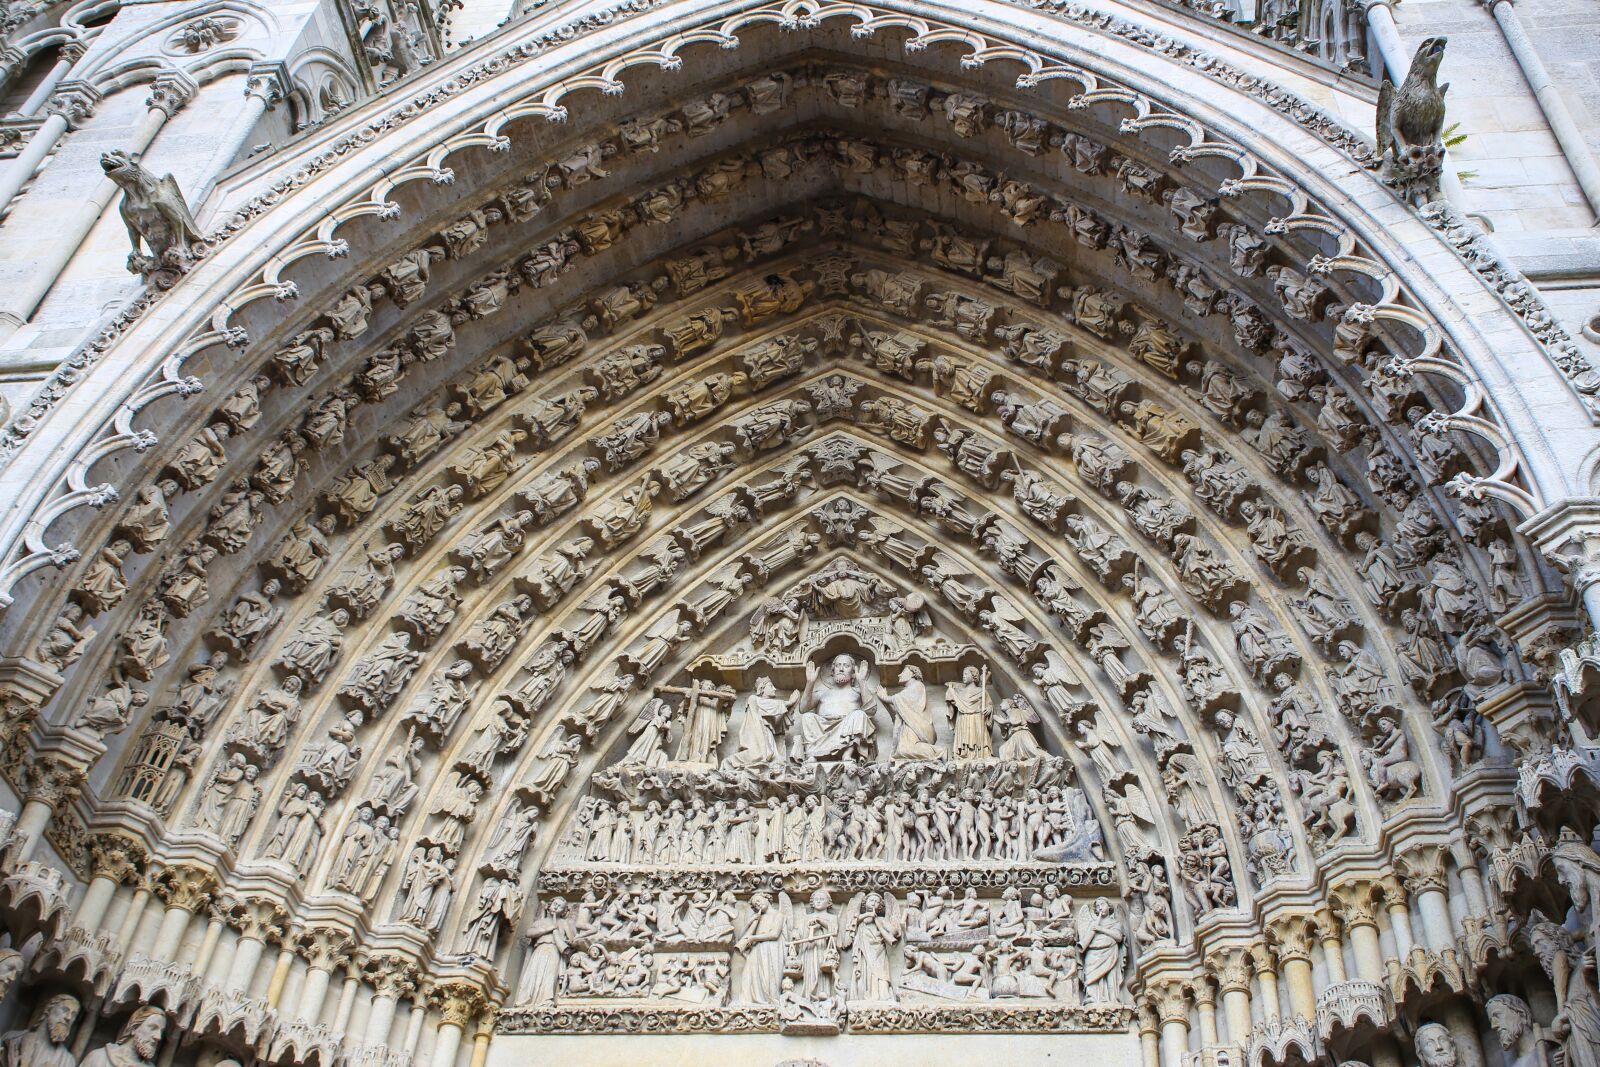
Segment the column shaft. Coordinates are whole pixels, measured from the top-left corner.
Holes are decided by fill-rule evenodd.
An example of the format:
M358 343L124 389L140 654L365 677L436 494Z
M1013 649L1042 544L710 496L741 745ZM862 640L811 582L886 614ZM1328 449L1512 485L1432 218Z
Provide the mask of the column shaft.
M1188 1051L1188 1026L1183 1020L1169 1019L1161 1023L1161 1055L1162 1067L1184 1067L1184 1059ZM436 1057L433 1067L450 1067L449 1062L441 1062Z
M0 211L6 207L29 180L67 131L69 124L64 116L53 113L47 116L22 150L0 173Z

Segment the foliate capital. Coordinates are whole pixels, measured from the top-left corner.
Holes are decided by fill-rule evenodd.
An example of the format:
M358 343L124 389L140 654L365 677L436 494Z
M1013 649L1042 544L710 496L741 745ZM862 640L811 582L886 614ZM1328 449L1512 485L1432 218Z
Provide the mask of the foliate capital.
M1341 883L1330 890L1330 897L1339 918L1348 926L1377 926L1377 901L1380 895L1380 888L1372 883L1363 881Z
M66 120L69 128L77 128L90 119L102 97L101 93L84 81L64 82L45 106L47 113L60 116Z
M147 107L161 111L169 119L193 99L198 90L197 85L186 76L173 71L158 76L152 84L151 92L146 101Z
M1311 919L1306 916L1292 916L1272 921L1268 926L1279 964L1294 962L1311 963L1314 940Z
M456 980L439 983L432 991L432 998L439 1007L443 1024L464 1028L488 1006L488 999L484 992L477 984L466 981Z
M245 96L261 99L267 111L272 110L287 97L289 84L286 70L282 64L274 63L258 63L252 65L248 73L245 88Z
M210 871L193 865L179 864L167 868L160 873L155 882L155 892L170 907L180 908L192 914L199 912L210 902L217 886L216 876Z
M129 838L113 834L100 834L88 841L88 852L91 877L104 877L122 884L133 884L140 879L147 856L143 845Z
M1446 892L1448 885L1447 869L1445 862L1446 851L1442 846L1425 846L1409 850L1396 857L1396 866L1406 889L1411 894L1420 894L1430 892Z
M1223 993L1250 991L1252 972L1249 955L1245 950L1235 948L1216 953L1211 962L1211 968L1216 977L1218 985Z

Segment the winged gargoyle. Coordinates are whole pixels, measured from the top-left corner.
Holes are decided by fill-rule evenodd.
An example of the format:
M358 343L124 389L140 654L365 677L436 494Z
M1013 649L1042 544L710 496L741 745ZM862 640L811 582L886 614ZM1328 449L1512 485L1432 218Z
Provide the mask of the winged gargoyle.
M1376 130L1382 178L1414 206L1420 206L1441 196L1440 183L1445 147L1442 139L1445 113L1444 97L1449 85L1437 85L1437 76L1448 38L1434 36L1421 42L1406 77L1397 89L1387 78L1381 85L1377 103Z
M203 239L174 178L169 174L158 178L124 151L117 150L102 154L101 165L107 176L123 191L120 213L133 246L127 264L131 272L151 277L162 274L175 275L188 265L192 258L191 244ZM150 255L143 254L142 248L149 248Z

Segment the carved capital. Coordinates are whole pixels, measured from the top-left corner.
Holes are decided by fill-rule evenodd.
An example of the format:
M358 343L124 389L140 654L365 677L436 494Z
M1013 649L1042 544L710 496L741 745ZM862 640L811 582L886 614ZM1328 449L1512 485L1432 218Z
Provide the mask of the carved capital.
M86 53L88 47L87 43L79 41L71 41L60 46L57 51L58 60L73 64L81 60Z
M0 741L20 737L37 718L40 710L62 683L60 675L37 661L26 658L7 658L0 661Z
M145 101L148 108L161 111L169 119L194 98L198 89L195 83L185 75L175 72L159 75L152 84L150 94Z
M25 802L39 802L53 809L76 796L82 787L86 774L84 767L77 761L49 753L41 753L33 756L26 765L23 795Z
M432 991L431 998L440 1009L442 1025L453 1025L464 1028L488 1006L488 999L484 992L477 984L466 981L455 980L440 983Z
M1466 817L1468 839L1474 853L1482 857L1488 857L1511 848L1515 840L1516 821L1513 809L1509 805L1485 807L1471 813Z
M1390 910L1406 908L1409 898L1407 891L1400 878L1394 875L1387 875L1375 883L1384 908Z
M1337 943L1341 940L1341 926L1340 921L1331 908L1323 908L1310 917L1313 933L1316 939L1324 944Z
M141 878L147 855L144 846L130 838L114 834L99 834L88 842L89 869L91 877L105 877L122 884L133 884Z
M1274 920L1269 924L1268 928L1279 963L1302 962L1307 964L1311 962L1314 943L1313 924L1308 916L1291 916Z
M1242 949L1229 949L1214 954L1208 963L1222 993L1250 992L1252 971L1248 953Z
M1430 892L1446 892L1448 885L1447 868L1445 863L1446 851L1442 846L1425 846L1412 849L1396 857L1396 867L1406 889L1412 895Z
M283 905L266 897L251 896L229 898L223 905L223 918L239 932L240 937L262 941L281 940L285 935L288 914Z
M266 110L271 111L286 98L289 90L289 81L286 69L280 63L257 63L252 65L248 74L245 89L245 96L261 99Z
M297 941L300 952L310 968L332 972L349 962L354 945L354 939L348 931L326 927L312 927L299 930Z
M1258 944L1248 949L1250 962L1254 972L1258 975L1265 975L1276 976L1277 970L1276 964L1277 960L1275 953L1265 944Z
M365 977L378 995L397 999L415 993L419 988L419 971L415 962L403 956L387 953L369 955L363 962Z
M180 864L167 867L156 877L154 888L156 893L168 907L180 908L193 914L197 913L208 905L217 887L216 879L213 872L196 866Z
M85 82L73 81L61 85L45 106L46 112L66 119L69 128L74 129L89 121L102 97L101 93Z
M1345 882L1330 889L1330 899L1340 920L1348 926L1377 926L1377 902L1380 890L1375 884L1364 881Z

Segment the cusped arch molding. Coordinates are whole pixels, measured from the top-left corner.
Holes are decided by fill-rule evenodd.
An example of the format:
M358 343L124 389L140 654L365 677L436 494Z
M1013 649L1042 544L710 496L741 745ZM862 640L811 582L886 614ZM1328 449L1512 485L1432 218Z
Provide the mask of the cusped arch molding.
M1405 289L1410 267L1380 259L1348 221L1314 202L1321 179L1281 176L1204 124L1090 72L961 35L991 62L947 64L944 29L916 26L926 51L886 55L829 20L780 36L757 8L724 69L659 72L642 95L574 95L563 126L539 125L566 92L536 84L492 117L459 115L358 199L309 207L318 175L260 218L286 221L258 263L224 240L163 298L158 372L130 360L90 407L118 408L106 436L63 465L66 487L11 559L9 706L16 751L80 777L82 796L59 807L50 838L89 867L93 837L132 818L160 863L181 855L216 871L224 889L299 916L341 913L365 940L430 973L467 975L497 996L516 986L526 953L511 935L549 918L524 904L596 773L626 749L658 686L725 688L745 707L756 678L715 665L827 561L847 560L922 609L959 652L948 664L918 653L931 683L984 662L990 711L1039 721L1038 744L1091 812L1116 884L1102 887L1144 991L1335 897L1334 888L1460 829L1463 774L1496 772L1549 728L1523 651L1547 619L1507 613L1524 596L1560 587L1510 525L1541 493L1499 421L1515 396L1489 403L1471 338ZM220 1013L217 1031L267 1043L261 1020ZM47 416L16 462L68 432ZM566 86L615 88L630 78L620 65ZM227 276L241 285L210 308L200 289ZM754 43L767 50L758 73L735 78ZM117 348L157 328L137 316ZM1003 58L1032 65L1021 87Z

